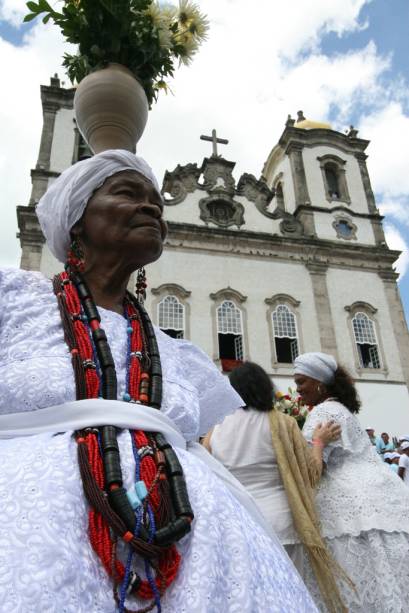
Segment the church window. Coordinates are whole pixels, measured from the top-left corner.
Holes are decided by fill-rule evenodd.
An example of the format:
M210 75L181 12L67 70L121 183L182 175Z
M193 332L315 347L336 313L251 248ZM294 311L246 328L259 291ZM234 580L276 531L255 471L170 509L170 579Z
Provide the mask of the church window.
M276 309L272 312L272 320L274 341L276 357L277 362L286 363L292 363L299 353L297 325L296 318L293 312L285 304L279 304Z
M346 166L346 160L341 159L338 155L328 154L317 158L320 163L323 179L326 199L330 202L338 200L350 204L351 202L348 189L345 166Z
M88 146L88 145L79 131L75 122L75 129L74 127L75 135L74 148L73 159L73 163L92 157L92 152Z
M339 220L337 226L339 234L345 237L350 237L353 231L353 229L347 220Z
M352 319L353 330L359 359L360 367L365 368L377 369L381 368L381 364L374 322L363 312L357 312Z
M280 182L276 185L275 190L275 194L277 207L281 209L281 210L285 210L284 197L282 183Z
M173 338L180 339L184 338L185 318L185 310L184 306L175 296L167 295L158 303L158 322L161 330Z
M230 366L235 366L239 362L243 361L243 344L242 315L240 309L230 300L224 300L217 308L217 329L219 349L219 356L223 366L223 370L231 370ZM228 363L234 361L230 364Z
M336 232L338 238L346 240L356 240L357 236L356 235L357 230L357 226L350 221L349 219L345 218L338 217L332 224Z
M325 167L325 174L327 186L327 190L329 195L332 199L340 199L340 192L337 173L335 167L328 163Z
M218 226L227 228L233 225L240 227L244 224L244 209L243 205L233 200L230 195L223 193L222 195L215 193L207 197L203 198L199 201L200 215L200 219L206 223L213 223Z

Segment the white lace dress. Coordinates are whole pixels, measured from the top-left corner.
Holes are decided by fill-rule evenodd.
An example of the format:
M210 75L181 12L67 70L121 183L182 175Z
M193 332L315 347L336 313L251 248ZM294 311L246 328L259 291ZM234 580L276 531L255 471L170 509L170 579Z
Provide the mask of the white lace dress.
M333 419L342 426L341 438L328 446L323 452L327 466L317 490L316 502L321 522L322 533L334 556L355 584L356 593L344 584L340 585L343 599L350 613L408 613L409 606L409 491L398 476L381 460L355 416L344 406L338 402L330 400L316 406L307 419L303 432L307 440L311 440L313 431L317 423ZM320 610L325 611L316 582L305 554L301 573Z
M85 502L76 459L76 445L70 432L55 435L47 433L33 436L0 441L0 611L18 613L112 613L115 609L111 583L89 544L87 533L87 506ZM190 498L195 515L191 534L180 541L178 547L182 555L182 564L176 581L165 594L162 601L164 613L226 613L289 612L298 613L316 611L311 598L283 550L266 535L206 465L186 451L177 450L185 472ZM50 282L39 274L15 270L2 270L0 274L0 414L35 411L75 399L75 387L69 352L65 344L57 305ZM174 423L188 440L194 440L238 407L239 398L205 354L187 342L174 340L157 331L164 375L163 411ZM110 343L118 375L119 398L124 391L126 346L126 322L120 315L101 309L102 324ZM129 434L124 432L118 436L126 486L130 486L134 466Z

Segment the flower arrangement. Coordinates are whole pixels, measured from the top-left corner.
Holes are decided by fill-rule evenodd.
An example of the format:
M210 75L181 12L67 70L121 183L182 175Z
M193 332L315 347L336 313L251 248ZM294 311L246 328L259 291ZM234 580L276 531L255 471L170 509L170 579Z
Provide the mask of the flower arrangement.
M300 428L302 428L308 415L312 408L304 404L301 398L296 391L289 387L287 395L279 391L275 393L275 397L274 408L295 418Z
M26 2L30 13L25 16L24 21L28 22L43 14L42 22L46 23L51 19L61 30L67 41L80 46L77 55L65 54L62 62L72 83L79 82L90 73L114 62L126 66L137 78L144 88L150 107L157 98L159 90L168 91L168 86L165 79L173 76L176 60L183 64L189 64L202 42L206 39L208 30L208 20L190 0L179 0L179 6L152 0L61 0L61 10L57 11L45 0Z

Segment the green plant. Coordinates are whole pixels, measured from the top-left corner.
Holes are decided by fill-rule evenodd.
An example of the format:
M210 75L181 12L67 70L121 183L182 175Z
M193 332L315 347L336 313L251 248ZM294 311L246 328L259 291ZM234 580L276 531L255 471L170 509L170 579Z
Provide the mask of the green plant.
M78 54L64 54L63 62L72 83L79 82L91 72L102 68L112 61L126 66L134 73L144 88L150 106L157 97L160 90L169 90L165 79L174 75L175 59L181 63L188 64L207 35L208 23L197 7L188 0L179 0L179 7L150 0L62 0L61 12L55 11L46 0L28 1L27 6L30 11L23 20L28 22L43 14L42 22L46 23L51 19L60 29L67 41L79 45Z

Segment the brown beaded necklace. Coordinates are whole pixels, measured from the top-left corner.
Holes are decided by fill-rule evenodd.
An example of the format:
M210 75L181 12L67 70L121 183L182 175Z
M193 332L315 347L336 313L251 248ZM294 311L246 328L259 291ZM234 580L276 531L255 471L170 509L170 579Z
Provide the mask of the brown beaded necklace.
M176 576L181 559L174 544L190 531L193 516L182 468L174 451L160 433L149 433L139 430L130 432L136 465L136 487L128 493L123 486L116 426L104 426L75 432L78 449L78 459L84 492L89 504L89 533L91 544L114 582L114 595L120 611L126 611L125 600L127 593L135 594L140 598L153 600L147 607L137 610L141 613L154 609L161 610L160 597ZM87 286L80 273L67 267L67 271L54 277L53 286L59 305L65 338L71 354L75 378L77 399L102 397L117 400L117 383L115 366L105 333L100 326L100 316ZM160 357L154 330L146 310L130 293L126 295L124 310L128 323L128 351L127 388L124 400L160 409L162 393L162 375ZM126 567L116 556L118 537L130 545ZM132 558L135 553L145 562L146 579L142 579L132 568Z

